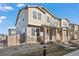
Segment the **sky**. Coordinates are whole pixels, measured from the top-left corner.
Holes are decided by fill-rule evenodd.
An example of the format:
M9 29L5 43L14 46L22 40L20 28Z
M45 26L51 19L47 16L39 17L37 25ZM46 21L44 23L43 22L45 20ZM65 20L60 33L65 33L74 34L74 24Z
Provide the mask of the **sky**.
M43 6L49 10L54 16L61 18L68 18L68 19L71 23L78 24L79 24L79 4L77 3L38 3L40 4L36 3L35 4L31 3L26 3L22 4L24 3L19 4L13 3L0 3L0 34L7 34L8 32L9 27L14 27L15 26L16 18L18 14L18 11L28 5L36 5Z

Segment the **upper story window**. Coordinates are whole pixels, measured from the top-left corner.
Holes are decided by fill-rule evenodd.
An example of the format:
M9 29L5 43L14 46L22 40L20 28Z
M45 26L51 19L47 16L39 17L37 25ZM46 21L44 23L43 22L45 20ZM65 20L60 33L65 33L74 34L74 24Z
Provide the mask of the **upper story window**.
M63 25L63 27L67 27L68 23L67 25L67 22L63 21L62 27Z
M38 20L41 20L41 13L38 13Z
M33 11L33 19L37 19L37 12L35 11Z
M58 22L56 22L56 26L58 26Z
M47 17L47 21L49 24L50 20L50 17Z

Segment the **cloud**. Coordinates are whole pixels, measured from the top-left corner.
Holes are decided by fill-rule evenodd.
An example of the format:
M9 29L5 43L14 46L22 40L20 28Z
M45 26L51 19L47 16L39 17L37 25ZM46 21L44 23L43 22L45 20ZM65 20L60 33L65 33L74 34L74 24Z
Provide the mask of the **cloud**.
M2 12L7 11L13 10L13 7L9 6L6 4L0 4L0 11L4 11Z
M3 20L7 18L6 16L0 16L0 21L2 19Z
M7 19L7 17L5 16L0 16L0 22L1 24L3 20Z
M13 10L13 8L9 6L4 6L4 9L7 10Z
M0 23L2 23L2 20L0 20Z
M19 7L24 7L25 5L26 4L22 4L20 3L16 5Z

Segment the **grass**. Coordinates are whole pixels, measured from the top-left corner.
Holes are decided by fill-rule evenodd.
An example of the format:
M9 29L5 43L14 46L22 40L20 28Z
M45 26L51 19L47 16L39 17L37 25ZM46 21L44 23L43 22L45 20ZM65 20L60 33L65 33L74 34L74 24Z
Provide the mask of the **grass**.
M63 50L65 49L61 50L52 51L48 53L46 53L46 56L61 56L71 52L75 50ZM21 53L17 55L21 56L43 56L43 51L38 51L37 52L25 53Z
M47 50L46 48L46 56L61 56L71 52L75 50L73 50L65 48L58 48L54 50L52 48L48 48ZM21 52L16 55L23 56L43 56L43 49L39 49L31 52L27 52L21 53Z
M44 53L40 50L37 51L33 52L35 51L31 52L27 52L21 53L17 53L17 56L42 56L43 54Z

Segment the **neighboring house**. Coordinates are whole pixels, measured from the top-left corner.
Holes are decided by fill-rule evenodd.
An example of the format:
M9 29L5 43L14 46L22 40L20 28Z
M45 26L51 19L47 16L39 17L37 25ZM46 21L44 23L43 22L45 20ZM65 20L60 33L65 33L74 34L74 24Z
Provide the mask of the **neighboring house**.
M15 35L16 33L16 28L14 27L10 27L8 30L8 35Z
M78 26L77 37L78 41L79 39L79 24Z
M68 42L70 40L69 29L70 22L69 21L67 18L62 18L60 21L61 34L61 41L64 42Z
M23 42L30 43L46 43L52 41L54 41L56 39L51 36L55 36L51 34L55 31L52 32L51 30L53 26L53 22L56 20L54 18L56 17L52 14L51 13L49 10L44 7L40 6L36 6L32 5L34 6L28 6L25 8L20 10L18 14L18 16L16 22L16 33L17 35L20 34L20 43L25 43Z
M74 24L74 39L78 39L78 37L77 33L79 30L78 29L78 25L76 24Z
M70 24L70 34L71 38L70 36L71 40L78 39L78 35L79 29L79 25L75 24Z
M0 46L2 47L6 45L7 44L6 39L7 41L7 35L1 34L0 35Z
M56 16L55 21L53 24L54 25L52 30L56 30L52 32L55 33L55 41L56 41L60 42L61 40L61 38L60 29L61 31L60 26L60 18L57 18Z
M12 46L19 45L19 39L15 39L19 37L16 37L16 28L15 27L11 27L8 29L8 33L7 42L7 46Z

